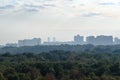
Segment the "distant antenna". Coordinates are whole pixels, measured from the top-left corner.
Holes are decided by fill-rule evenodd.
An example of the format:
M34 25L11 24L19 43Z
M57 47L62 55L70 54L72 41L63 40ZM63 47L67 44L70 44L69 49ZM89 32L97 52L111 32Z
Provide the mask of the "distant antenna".
M50 37L48 37L48 42L50 42Z
M56 42L56 38L54 36L53 38L53 42Z

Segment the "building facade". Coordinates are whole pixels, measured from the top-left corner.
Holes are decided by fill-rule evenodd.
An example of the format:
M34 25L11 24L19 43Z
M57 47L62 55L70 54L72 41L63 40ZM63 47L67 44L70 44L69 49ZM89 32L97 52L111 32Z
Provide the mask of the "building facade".
M18 45L19 47L24 46L36 46L41 44L41 39L39 38L34 38L32 39L28 39L20 40L18 41Z
M74 40L75 44L84 44L84 37L79 35L75 35L77 36L74 36Z

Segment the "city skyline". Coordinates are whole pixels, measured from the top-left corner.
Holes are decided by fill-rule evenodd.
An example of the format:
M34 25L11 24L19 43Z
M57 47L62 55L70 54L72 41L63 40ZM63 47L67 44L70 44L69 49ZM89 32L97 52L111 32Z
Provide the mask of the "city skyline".
M85 36L94 35L102 35L100 34L108 35L112 35L115 37L119 37L120 31L120 1L118 0L71 0L0 0L0 44L3 44L11 42L17 42L17 40L28 38L36 37L40 37L44 40L46 40L46 36L55 37L59 38L57 39L59 40L63 40L68 41L66 40L70 40L73 38L70 36L74 36L74 34L80 34Z
M111 35L99 35L95 36L91 35L92 36L88 36L84 37L86 36L82 36L78 34L76 36L75 34L72 40L64 41L63 39L62 41L58 40L56 40L56 37L48 37L46 41L42 40L42 38L37 38L23 39L19 40L16 42L7 43L4 45L2 46L11 47L9 46L14 47L29 46L44 45L60 45L64 44L73 45L82 45L86 44L101 45L113 45L120 44L120 38L116 37L114 37Z

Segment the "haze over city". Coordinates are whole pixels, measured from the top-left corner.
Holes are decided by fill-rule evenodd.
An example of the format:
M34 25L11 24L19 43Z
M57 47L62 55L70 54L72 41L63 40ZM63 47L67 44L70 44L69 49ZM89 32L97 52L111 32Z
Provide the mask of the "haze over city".
M112 35L115 37L119 37L120 35L120 0L73 0L0 0L0 44L4 44L10 42L17 42L17 40L33 38L34 37L38 37L42 38L43 41L47 40L47 37L56 37L59 41L63 40L65 41L72 40L74 35L79 34L83 36L87 36L94 35L94 36L99 35Z
M0 0L0 80L120 80L120 0Z

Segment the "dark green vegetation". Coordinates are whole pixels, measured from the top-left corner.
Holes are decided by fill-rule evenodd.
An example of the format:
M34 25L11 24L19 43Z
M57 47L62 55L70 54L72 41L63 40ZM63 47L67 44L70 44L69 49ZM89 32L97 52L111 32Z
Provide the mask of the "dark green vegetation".
M8 53L10 52L2 53L0 55L0 80L120 80L120 50L119 46L95 46L89 45L87 46L83 46L83 49L81 45L81 47L79 51L68 51L58 50L42 52L36 54L36 53L29 52L18 54Z

